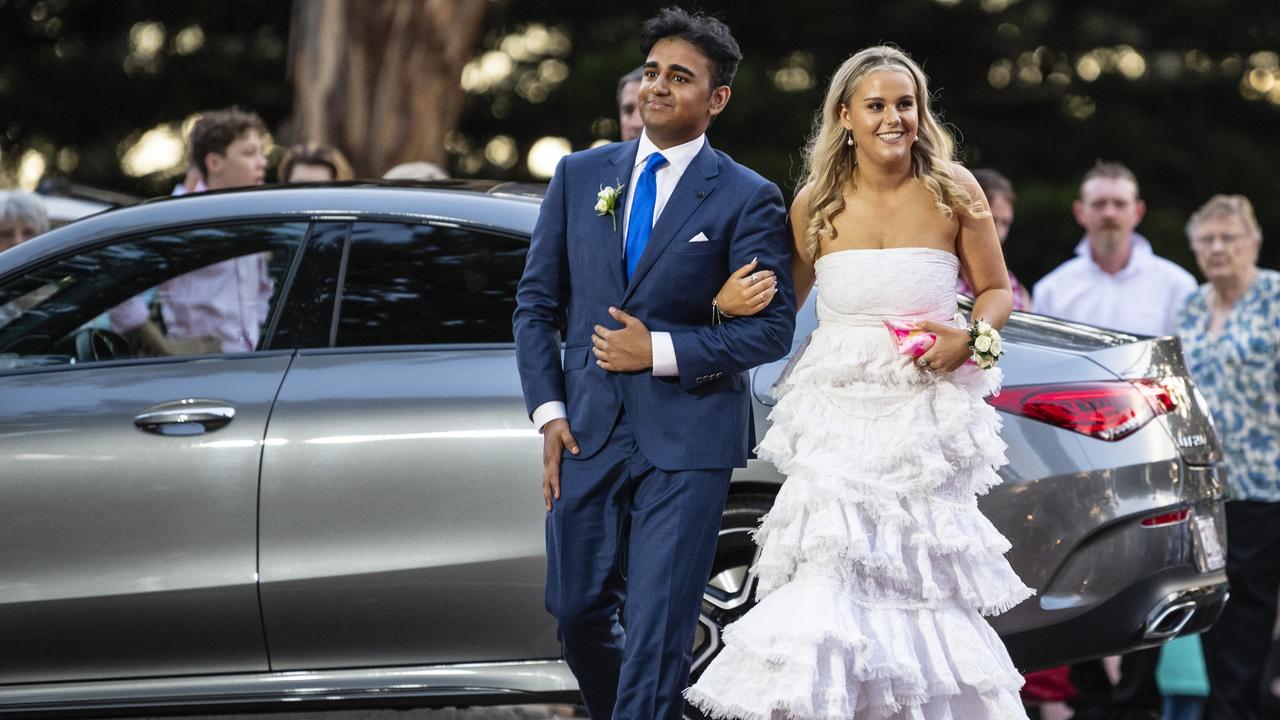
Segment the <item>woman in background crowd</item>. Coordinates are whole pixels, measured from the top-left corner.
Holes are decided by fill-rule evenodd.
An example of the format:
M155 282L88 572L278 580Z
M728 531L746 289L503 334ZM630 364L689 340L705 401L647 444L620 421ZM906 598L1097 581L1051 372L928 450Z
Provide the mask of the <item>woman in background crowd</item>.
M28 192L15 191L10 193L0 201L0 252L50 230L50 224L45 206L38 196Z
M342 153L332 146L322 143L311 142L296 144L288 149L281 161L278 172L278 179L282 182L290 183L313 182L324 182L353 179L354 175L351 165Z
M1265 677L1280 591L1280 361L1280 272L1257 267L1262 235L1251 203L1241 195L1216 195L1192 215L1186 229L1198 266L1207 281L1191 295L1176 321L1191 378L1208 401L1224 451L1228 485L1226 570L1232 595L1216 625L1202 636L1210 687L1209 716L1215 718L1249 718L1278 717Z

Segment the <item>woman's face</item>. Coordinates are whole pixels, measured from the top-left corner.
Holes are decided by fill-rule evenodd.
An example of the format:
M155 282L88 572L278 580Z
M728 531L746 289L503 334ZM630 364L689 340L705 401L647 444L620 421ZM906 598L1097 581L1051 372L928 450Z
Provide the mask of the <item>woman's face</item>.
M1242 220L1235 215L1221 214L1203 219L1193 227L1191 245L1201 272L1210 281L1233 281L1245 278L1256 266L1261 239L1250 233Z
M841 108L841 123L852 135L860 162L870 161L882 164L896 164L905 161L909 162L911 149L916 137L918 125L918 113L915 83L905 71L886 68L871 72L857 85L849 104Z
M326 182L334 180L334 173L326 164L298 163L291 168L290 174L286 181L290 183L317 182Z
M0 252L22 243L38 234L36 229L19 218L12 215L7 215L0 219Z

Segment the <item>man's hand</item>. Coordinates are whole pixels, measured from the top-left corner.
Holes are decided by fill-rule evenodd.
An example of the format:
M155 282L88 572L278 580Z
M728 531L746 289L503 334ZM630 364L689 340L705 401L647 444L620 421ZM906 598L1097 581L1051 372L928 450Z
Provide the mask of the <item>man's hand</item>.
M567 448L574 455L579 454L579 445L571 434L568 420L564 417L547 422L542 429L544 439L543 462L544 473L543 482L543 491L546 510L551 512L553 499L558 500L560 496L560 469L563 450Z
M631 372L649 369L653 364L652 340L648 328L638 319L617 308L609 307L609 314L624 326L620 329L610 330L601 325L596 325L594 329L593 342L597 365L610 372Z
M148 321L146 323L124 334L137 354L150 357L159 357L216 353L221 352L221 343L217 338L210 336L199 336L188 338L174 338L166 337L155 323Z
M215 336L195 336L186 338L167 338L167 355L189 355L217 353L221 352L221 343Z

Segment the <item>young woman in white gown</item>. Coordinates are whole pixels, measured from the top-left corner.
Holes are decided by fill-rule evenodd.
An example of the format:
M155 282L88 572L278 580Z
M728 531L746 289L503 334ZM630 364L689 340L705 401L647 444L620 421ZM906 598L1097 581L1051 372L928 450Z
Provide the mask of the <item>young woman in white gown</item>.
M817 281L819 325L800 359L774 391L778 401L757 455L774 463L787 479L758 532L758 605L724 632L725 647L685 696L692 704L713 718L983 720L989 718L1026 718L1018 694L1022 681L998 636L983 617L1007 610L1032 594L1002 557L1011 545L979 511L975 498L1000 481L994 469L1005 462L997 414L982 398L998 388L1001 372L964 364L971 354L965 321L956 317L955 281L962 266L977 293L971 317L1001 328L1011 312L1012 298L1001 250L985 199L971 173L953 161L954 141L931 113L925 75L909 57L894 48L874 47L855 54L835 73L806 151L807 181L793 203L790 222L796 245L792 273L800 304ZM918 360L897 353L882 320L912 321L937 335L937 343Z

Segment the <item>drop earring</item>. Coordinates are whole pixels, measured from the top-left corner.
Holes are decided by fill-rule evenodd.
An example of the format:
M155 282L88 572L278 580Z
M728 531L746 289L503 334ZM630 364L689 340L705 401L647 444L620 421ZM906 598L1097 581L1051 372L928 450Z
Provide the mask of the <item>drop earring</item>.
M854 140L850 131L846 129L846 145L850 146L854 146Z

